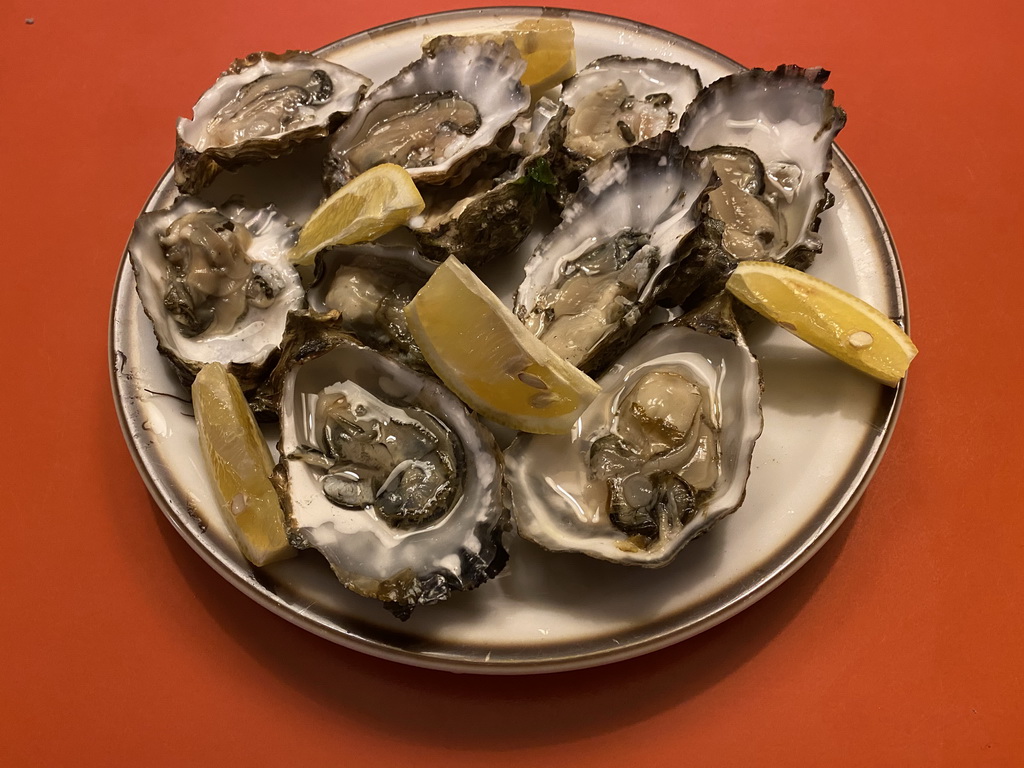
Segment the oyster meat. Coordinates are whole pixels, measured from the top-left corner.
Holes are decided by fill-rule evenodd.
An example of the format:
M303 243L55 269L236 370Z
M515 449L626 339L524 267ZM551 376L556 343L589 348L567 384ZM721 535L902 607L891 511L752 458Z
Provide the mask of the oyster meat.
M283 338L288 313L305 305L305 294L299 274L286 258L295 232L287 218L272 208L252 210L233 203L216 209L198 198L185 196L166 209L143 214L136 223L127 248L136 280L136 288L145 311L152 322L160 351L175 365L178 375L188 385L203 364L216 361L227 365L245 389L251 389L273 363Z
M760 405L761 381L759 367L735 330L731 339L675 324L653 328L599 379L603 391L582 416L571 435L520 435L506 453L506 479L511 491L515 524L520 535L550 550L580 552L596 558L624 564L659 566L669 563L686 543L741 506L754 446L763 426Z
M371 92L347 122L332 136L329 155L325 162L324 186L331 194L351 178L377 164L388 162L404 166L417 182L436 183L461 180L468 169L485 157L488 150L500 145L507 128L530 104L529 90L519 81L527 65L513 42L443 36L428 42L422 57Z
M496 575L508 560L502 537L509 524L502 498L502 461L495 439L450 391L432 378L420 374L350 339L336 338L327 352L295 362L285 374L279 410L281 433L275 480L284 506L291 540L297 548L314 548L322 554L344 586L358 594L379 600L399 618L407 618L414 608L447 599L454 592L470 590Z
M328 135L352 112L371 83L369 79L345 67L307 53L291 51L281 55L259 51L236 61L196 103L192 120L179 118L174 168L174 180L182 192L193 194L205 186L223 169L235 169L249 163L280 156L301 142Z

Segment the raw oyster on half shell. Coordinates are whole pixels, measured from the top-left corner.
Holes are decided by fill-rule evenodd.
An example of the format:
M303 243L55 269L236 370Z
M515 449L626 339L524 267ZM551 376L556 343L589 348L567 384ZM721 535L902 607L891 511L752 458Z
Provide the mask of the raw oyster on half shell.
M560 356L585 371L595 370L617 354L642 329L642 325L659 292L661 276L673 263L678 246L697 224L697 200L707 184L707 176L669 132L650 142L610 154L589 169L570 205L563 211L561 223L542 241L525 265L525 277L515 296L514 311L521 321Z
M196 103L192 120L182 118L178 121L174 173L175 182L182 192L193 194L205 186L223 169L236 169L246 164L280 156L302 142L328 135L352 112L371 83L369 79L347 68L308 53L291 51L281 55L259 51L235 62Z
M353 177L380 163L390 162L403 166L418 183L457 182L505 136L515 118L530 107L530 91L519 81L527 65L512 40L501 43L494 40L443 36L426 43L422 57L370 92L350 119L333 135L324 171L324 187L331 194Z
M497 574L508 560L502 537L508 526L508 513L502 501L502 460L493 436L450 391L434 379L418 373L349 338L337 337L327 350L293 363L284 376L279 410L281 435L275 479L286 514L290 539L296 547L318 549L344 586L362 596L378 599L399 618L407 618L416 607L443 601L455 592L473 589Z
M590 163L612 152L653 138L664 132L677 129L680 116L701 89L701 81L698 72L687 65L655 59L627 57L617 55L600 58L592 62L563 84L560 98L571 110L567 123L565 143L566 151Z
M409 330L403 308L427 281L437 265L422 256L416 249L402 246L369 243L359 245L335 247L318 253L315 265L315 278L307 293L308 309L322 315L337 312L336 326L365 344L419 370L429 370Z
M722 290L724 283L739 261L751 259L771 260L805 270L823 246L817 233L820 214L834 202L825 185L831 169L833 141L846 122L845 112L834 104L833 92L823 87L829 72L782 65L773 71L749 70L719 79L702 91L681 118L679 141L702 154L713 167L715 179L703 203L701 225L678 261L667 292L671 302L690 309Z
M462 183L455 185L419 185L427 207L412 228L420 248L426 256L438 262L452 255L472 267L509 256L531 232L538 214L543 210L557 183L551 169L551 156L561 147L566 106L541 98L530 113L522 116L515 123L516 133L506 153L491 153L493 157L474 168Z
M583 414L571 434L556 436L520 435L506 453L506 480L511 490L514 518L519 534L549 550L579 552L600 559L630 565L659 566L669 563L686 543L738 508L744 499L754 445L762 430L760 370L736 330L729 338L696 330L679 323L653 328L615 362L599 380L603 391Z
M296 234L290 221L272 207L252 210L233 203L216 208L197 198L184 196L168 208L143 214L136 222L127 247L142 305L152 323L160 351L173 363L182 382L188 385L204 364L217 361L227 366L245 390L252 389L274 362L283 338L288 313L305 306L305 292L299 275L286 256Z

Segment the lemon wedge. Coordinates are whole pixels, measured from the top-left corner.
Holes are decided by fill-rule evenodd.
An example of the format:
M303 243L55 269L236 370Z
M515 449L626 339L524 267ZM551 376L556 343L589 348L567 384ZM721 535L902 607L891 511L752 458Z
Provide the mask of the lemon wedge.
M409 173L397 164L379 164L353 178L317 207L301 230L298 241L289 254L290 259L294 264L309 265L320 250L335 245L346 245L374 240L406 222L423 211L424 202Z
M525 20L516 25L509 34L528 65L521 79L522 84L530 89L534 99L576 73L576 64L573 25L567 20L561 19L540 18Z
M409 329L428 363L445 384L469 406L494 422L523 431L538 433L564 433L569 431L582 412L602 389L592 379L564 360L533 335L468 267L450 256L436 271L405 308Z
M910 363L919 351L904 331L876 308L831 284L795 269L773 262L750 261L739 264L726 283L727 290L742 302L806 342L890 386L895 386L905 376Z
M289 545L284 525L284 515L270 477L273 467L273 459L236 380L221 363L211 363L201 368L192 385L192 397L201 449L216 490L223 519L246 559L255 565L260 566L295 556L295 550Z
M523 85L529 88L534 102L544 93L576 73L576 59L574 29L571 22L565 19L538 18L524 20L512 27L467 35L472 40L492 40L500 43L511 38L527 65L526 70L520 79Z

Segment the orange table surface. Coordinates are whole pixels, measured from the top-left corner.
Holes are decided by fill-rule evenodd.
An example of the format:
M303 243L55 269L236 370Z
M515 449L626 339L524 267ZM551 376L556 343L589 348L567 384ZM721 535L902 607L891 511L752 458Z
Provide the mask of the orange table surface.
M1024 107L1021 91L1023 12L1010 0L905 4L881 0L580 3L570 7L625 16L689 37L749 66L823 65L849 120L838 142L865 178L891 227L907 281L912 335L919 346L894 436L868 491L836 535L787 582L739 615L689 640L636 659L582 671L504 679L426 671L369 657L313 636L258 606L209 568L164 519L135 468L115 416L107 359L110 296L131 224L172 158L174 121L232 58L256 50L312 49L370 26L458 4L221 1L140 4L114 1L7 0L0 11L0 214L3 256L3 536L0 540L0 766L371 765L1015 766L1024 764L1024 508L1019 314Z

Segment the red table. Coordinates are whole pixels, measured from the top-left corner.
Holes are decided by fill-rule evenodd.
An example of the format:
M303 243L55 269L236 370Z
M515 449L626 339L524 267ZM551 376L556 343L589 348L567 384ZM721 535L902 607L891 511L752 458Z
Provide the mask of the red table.
M881 2L654 2L626 7L602 1L568 6L629 17L692 38L749 66L822 65L850 119L838 142L866 179L892 231L905 270L913 337L920 348L893 439L869 489L842 528L803 569L752 608L695 638L646 656L591 670L516 678L465 676L406 667L337 647L265 611L218 576L184 543L151 500L124 443L112 403L106 352L111 290L130 226L172 156L174 120L231 58L255 50L312 49L370 26L457 4L328 5L323 3L215 2L156 5L10 0L0 12L0 205L4 247L3 351L5 535L0 546L0 578L6 622L0 637L0 762L4 765L466 765L492 763L534 765L1019 765L1024 758L1024 534L1020 387L1022 368L1016 333L1022 192L1021 12L1015 3L985 0L967 7L945 3L913 7Z

